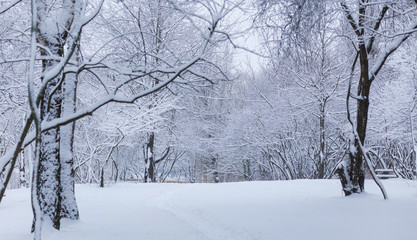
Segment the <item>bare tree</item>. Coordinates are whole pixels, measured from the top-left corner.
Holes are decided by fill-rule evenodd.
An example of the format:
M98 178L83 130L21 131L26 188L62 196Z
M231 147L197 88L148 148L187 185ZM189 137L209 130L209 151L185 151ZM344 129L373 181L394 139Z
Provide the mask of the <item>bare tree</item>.
M416 7L414 2L406 1L373 1L359 0L358 2L342 1L341 4L346 19L350 25L355 37L352 41L359 61L359 67L360 71L358 83L358 89L356 94L349 94L348 98L352 98L357 101L356 120L353 124L353 136L351 140L350 155L350 160L339 165L337 172L341 181L345 195L349 195L362 192L364 188L365 173L363 163L364 157L366 160L366 153L362 147L365 143L366 131L368 122L369 102L370 91L372 83L377 77L389 56L397 50L417 29L417 22L415 19Z

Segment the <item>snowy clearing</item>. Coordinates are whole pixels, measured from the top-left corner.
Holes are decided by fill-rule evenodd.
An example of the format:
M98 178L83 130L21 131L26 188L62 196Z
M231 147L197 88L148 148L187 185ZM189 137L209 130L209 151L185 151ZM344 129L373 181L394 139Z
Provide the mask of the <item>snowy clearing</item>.
M211 184L147 184L121 183L101 189L92 185L76 185L76 193L80 211L81 220L74 222L64 221L61 231L50 229L43 229L43 240L114 240L145 239L160 240L164 239L199 240L229 240L316 239L379 239L393 239L410 240L416 238L415 225L417 221L417 182L396 179L383 181L390 197L390 201L384 201L376 185L368 179L366 193L349 197L342 197L339 180L308 180ZM0 239L14 240L31 239L30 229L32 221L29 189L8 190L6 197L0 206ZM345 231L345 226L356 221L359 232Z

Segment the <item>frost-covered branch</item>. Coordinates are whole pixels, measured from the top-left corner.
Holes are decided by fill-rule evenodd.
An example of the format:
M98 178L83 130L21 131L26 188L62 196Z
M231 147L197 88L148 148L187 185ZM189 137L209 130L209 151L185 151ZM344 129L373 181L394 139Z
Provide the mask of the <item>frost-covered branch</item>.
M0 7L0 14L3 14L4 13L16 5L22 1L23 0L15 0L13 1L7 5L2 7L1 9Z
M369 78L371 82L373 81L380 71L388 58L393 52L399 48L401 44L409 38L413 33L417 31L417 21L415 20L414 20L407 29L408 29L403 35L399 37L395 40L387 45L387 46L384 50L378 57L370 70L369 74Z

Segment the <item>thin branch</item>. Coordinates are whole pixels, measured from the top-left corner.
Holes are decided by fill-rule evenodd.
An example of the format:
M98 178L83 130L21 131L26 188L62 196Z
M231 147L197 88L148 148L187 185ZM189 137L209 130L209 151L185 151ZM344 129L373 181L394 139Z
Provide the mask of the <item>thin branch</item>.
M23 0L15 0L15 1L11 3L8 5L7 5L0 9L0 14L3 14L4 13L13 7L17 4L21 2Z

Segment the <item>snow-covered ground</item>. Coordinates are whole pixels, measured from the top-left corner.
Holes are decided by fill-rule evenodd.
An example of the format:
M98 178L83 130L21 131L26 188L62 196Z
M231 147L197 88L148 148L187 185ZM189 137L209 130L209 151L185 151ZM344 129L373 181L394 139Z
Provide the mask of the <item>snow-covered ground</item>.
M366 193L349 197L343 197L338 180L298 180L296 181L228 183L222 184L149 184L121 183L101 189L92 185L77 185L76 189L81 219L75 222L64 221L61 231L43 229L43 240L136 240L140 239L155 240L233 240L288 240L292 239L303 240L312 240L375 239L382 240L386 239L413 240L417 239L417 182L402 180L388 180L384 182L391 200L385 202L376 186L369 180L366 184ZM5 199L0 205L0 240L20 240L31 239L30 229L32 220L29 189L7 190Z

